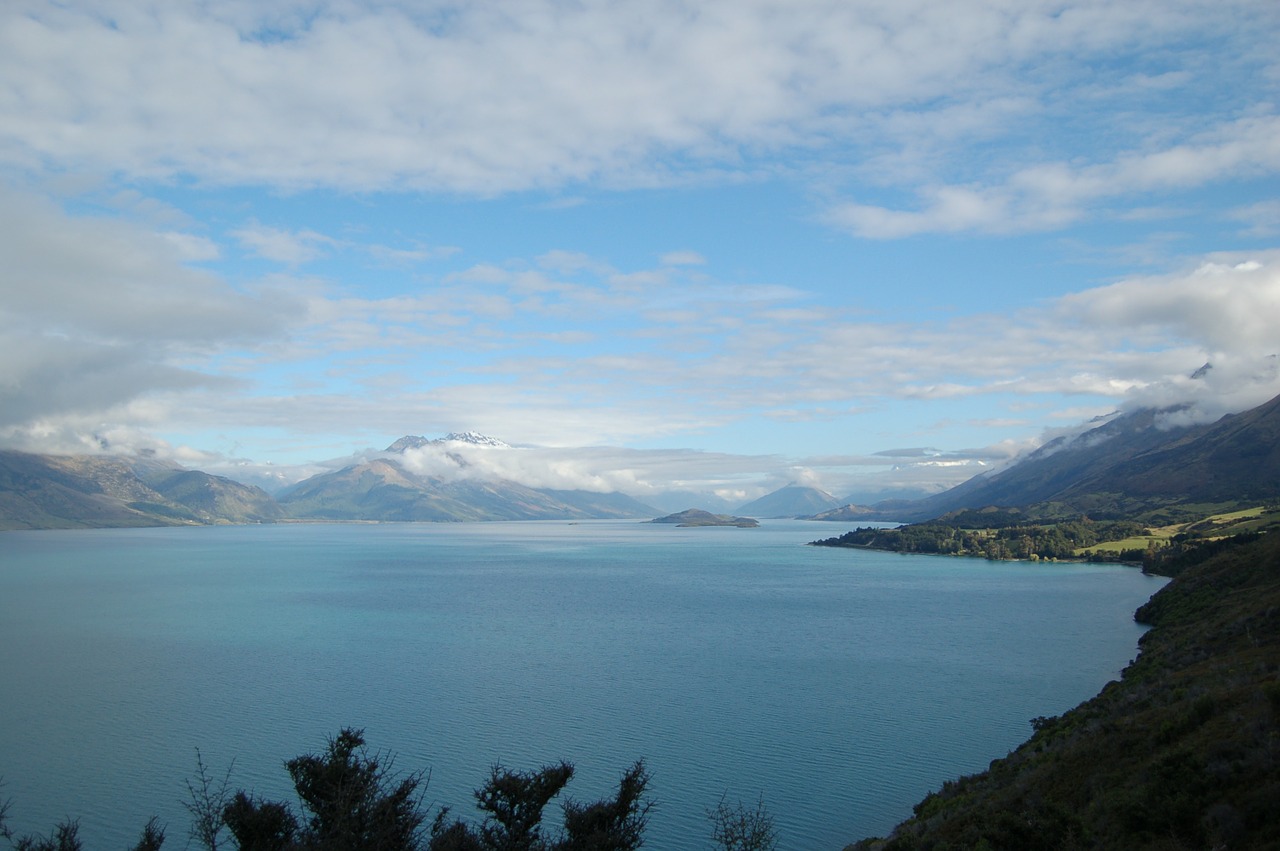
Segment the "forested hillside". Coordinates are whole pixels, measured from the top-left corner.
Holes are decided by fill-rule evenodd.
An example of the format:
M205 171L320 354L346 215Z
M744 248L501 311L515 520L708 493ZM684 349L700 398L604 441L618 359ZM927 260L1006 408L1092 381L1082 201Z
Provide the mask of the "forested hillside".
M914 815L885 839L865 839L847 851L910 851L929 849L1249 849L1280 847L1280 655L1280 535L1243 536L1236 545L1204 549L1205 561L1183 564L1184 570L1135 614L1138 620L1154 627L1142 638L1139 658L1097 696L1060 717L1034 719L1031 739L983 773L948 782L916 806Z

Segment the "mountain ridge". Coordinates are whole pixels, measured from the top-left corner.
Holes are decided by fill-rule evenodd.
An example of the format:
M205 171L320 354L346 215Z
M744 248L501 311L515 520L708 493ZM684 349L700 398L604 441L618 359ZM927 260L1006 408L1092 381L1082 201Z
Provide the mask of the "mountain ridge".
M561 519L616 519L652 516L655 510L624 494L533 488L507 479L455 478L416 474L395 458L375 458L307 479L281 492L276 498L292 518L300 519L417 522ZM461 470L466 465L456 461Z
M502 441L476 432L461 432L434 439L406 434L381 453L284 488L273 498L259 488L153 459L110 456L44 456L5 450L0 455L0 528L60 528L276 521L285 519L419 521L632 518L653 517L665 513L627 494L533 487L501 477L484 478L473 463L475 452L518 452ZM1280 395L1258 407L1202 425L1166 425L1181 409L1146 409L1112 417L1080 433L1057 438L1001 470L982 473L945 492L920 499L884 501L870 506L844 505L824 491L792 483L735 509L734 514L759 517L800 517L829 521L916 521L989 506L1023 508L1033 520L1086 515L1101 519L1129 516L1159 525L1178 521L1192 509L1280 499ZM455 470L446 476L415 473L413 451L435 446Z
M198 471L192 471L148 459L130 459L114 456L48 456L0 449L0 529L93 528L271 522L283 516L276 502L262 489Z
M833 509L839 506L841 502L829 493L818 488L803 485L793 482L783 487L742 505L736 509L736 513L750 517L765 518L794 518L812 515L820 511Z
M1152 521L1172 522L1185 515L1189 506L1259 503L1280 498L1280 400L1280 395L1258 407L1204 424L1163 426L1162 422L1182 412L1181 408L1143 409L1111 418L1084 432L1052 440L1021 459L997 471L982 473L940 494L908 502L876 503L867 518L908 522L939 517L952 512L991 506L1025 509L1032 516L1052 517L1082 514L1102 518L1147 516Z

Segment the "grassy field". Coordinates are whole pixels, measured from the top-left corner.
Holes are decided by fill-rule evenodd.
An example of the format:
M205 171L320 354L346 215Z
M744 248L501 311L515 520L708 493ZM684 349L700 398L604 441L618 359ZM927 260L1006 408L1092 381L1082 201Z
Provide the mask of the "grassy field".
M1212 514L1193 521L1150 529L1150 535L1130 537L1122 540L1105 542L1075 551L1078 556L1085 557L1093 553L1116 553L1128 550L1144 550L1153 545L1161 548L1177 535L1186 534L1209 538L1223 537L1280 526L1280 509L1275 506L1257 506L1223 513Z

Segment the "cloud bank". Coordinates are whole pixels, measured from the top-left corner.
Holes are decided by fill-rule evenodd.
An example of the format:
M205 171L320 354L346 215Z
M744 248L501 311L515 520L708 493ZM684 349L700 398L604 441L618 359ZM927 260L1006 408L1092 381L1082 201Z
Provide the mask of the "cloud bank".
M157 180L186 176L214 184L491 194L599 182L620 187L666 185L773 169L770 158L782 153L827 165L815 176L826 187L847 167L870 187L887 176L916 196L915 205L887 205L861 198L832 202L828 219L863 236L882 238L929 231L1002 230L1059 224L1120 193L1199 184L1225 173L1277 170L1276 115L1245 98L1248 87L1221 90L1206 124L1153 126L1146 116L1168 101L1198 97L1217 80L1263 79L1276 62L1267 37L1280 19L1271 3L1237 0L1117 3L885 0L793 3L776 0L658 0L641 8L550 2L218 4L150 2L61 3L15 0L0 13L0 161L29 170L49 161L79 171ZM1113 116L1105 130L1116 145L1091 163L1054 153L1046 136L1034 161L1018 150L1026 126L1047 122L1069 133L1098 118L1100 107ZM966 142L993 145L1002 137L1000 166L963 175L946 166L948 150Z
M1028 0L859 0L661 0L645 5L371 0L282 4L15 0L0 6L0 442L34 448L133 446L230 463L339 457L405 434L476 429L542 448L472 462L565 487L656 487L686 462L702 470L696 480L726 491L888 468L922 481L1023 447L1035 425L1133 407L1192 403L1180 417L1209 418L1280 394L1272 323L1280 308L1274 184L1280 174L1279 5L1261 0ZM813 464L767 454L761 434L790 454L855 460ZM883 445L944 446L933 455L877 456ZM683 455L671 445L734 445L739 452ZM1026 248L1038 259L1008 270Z
M232 346L256 345L279 337L302 314L302 303L279 291L244 292L230 286L216 275L191 267L188 243L144 226L98 217L73 216L39 196L0 190L0 253L7 267L0 279L0 432L58 433L60 417L81 425L126 416L129 405L150 393L225 388L229 378L210 367L210 359Z

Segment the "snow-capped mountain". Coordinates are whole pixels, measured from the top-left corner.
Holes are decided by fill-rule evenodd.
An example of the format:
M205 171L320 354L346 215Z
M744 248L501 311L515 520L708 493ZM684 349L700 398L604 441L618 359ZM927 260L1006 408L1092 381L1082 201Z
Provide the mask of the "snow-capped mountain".
M472 431L467 431L462 433L452 432L442 438L430 439L422 436L408 435L400 438L386 448L386 452L400 453L430 445L439 445L453 443L463 443L478 446L498 448L511 448L508 444L498 439Z
M471 431L461 433L451 432L444 437L433 442L437 443L460 442L480 446L485 446L499 448L510 448L508 444L499 439Z

